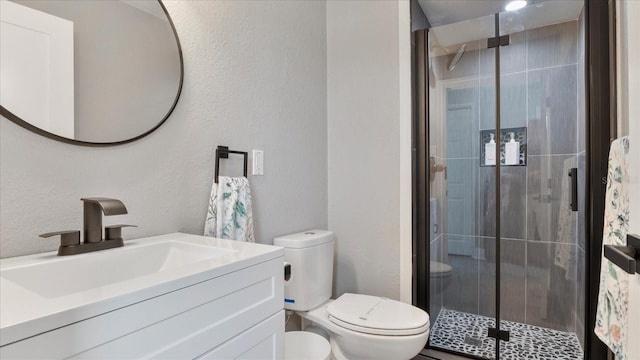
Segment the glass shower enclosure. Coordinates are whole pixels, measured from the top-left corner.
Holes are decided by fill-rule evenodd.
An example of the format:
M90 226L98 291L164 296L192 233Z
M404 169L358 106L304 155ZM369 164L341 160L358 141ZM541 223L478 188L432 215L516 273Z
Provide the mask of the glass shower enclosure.
M542 1L516 11L509 11L429 29L426 43L429 63L426 83L428 87L429 227L429 275L428 304L432 327L428 347L482 359L583 359L585 271L584 199L585 149L585 25L582 1Z

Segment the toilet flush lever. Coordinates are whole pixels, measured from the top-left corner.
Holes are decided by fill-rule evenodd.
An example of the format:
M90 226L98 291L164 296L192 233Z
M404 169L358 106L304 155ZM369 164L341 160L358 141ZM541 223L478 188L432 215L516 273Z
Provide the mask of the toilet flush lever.
M284 265L284 280L288 282L291 276L291 264L285 262Z

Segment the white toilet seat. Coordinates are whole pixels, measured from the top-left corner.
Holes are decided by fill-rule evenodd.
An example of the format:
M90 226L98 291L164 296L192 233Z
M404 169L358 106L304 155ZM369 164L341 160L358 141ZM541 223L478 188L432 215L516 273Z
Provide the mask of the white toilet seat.
M433 261L430 261L430 277L433 278L441 278L450 276L452 271L452 267L450 265L442 263L435 261L431 260Z
M391 299L367 295L346 293L327 306L329 318L335 324L350 330L367 334L395 336L421 334L428 330L430 325L428 314L419 308Z
M333 323L346 329L361 333L367 334L389 336L416 335L425 332L429 328L428 324L420 328L407 329L399 330L394 330L375 328L364 327L344 322L331 316L328 317Z
M331 320L327 308L337 300L330 300L307 312L297 312L302 318L326 330L329 334L333 357L337 360L405 360L410 359L422 349L426 343L430 332L428 323L424 332L412 335L379 335L364 332L342 326Z

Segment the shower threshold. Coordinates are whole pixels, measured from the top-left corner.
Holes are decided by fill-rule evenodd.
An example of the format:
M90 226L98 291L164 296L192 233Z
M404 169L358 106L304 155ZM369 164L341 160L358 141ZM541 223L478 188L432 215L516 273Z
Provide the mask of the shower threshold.
M575 333L564 332L531 325L502 320L501 329L510 331L510 342L501 342L500 349L500 359L505 360L537 359L542 360L583 360L583 351ZM484 358L495 359L495 339L486 337L486 328L495 327L495 319L488 317L442 308L431 330L429 342L431 348L439 348Z

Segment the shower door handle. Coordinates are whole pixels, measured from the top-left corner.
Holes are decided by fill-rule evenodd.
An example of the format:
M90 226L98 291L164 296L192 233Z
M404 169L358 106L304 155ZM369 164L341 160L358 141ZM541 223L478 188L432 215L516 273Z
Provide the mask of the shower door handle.
M577 183L578 179L577 168L571 168L569 171L568 175L570 178L570 192L571 190L570 197L570 206L572 211L578 211L578 185Z

